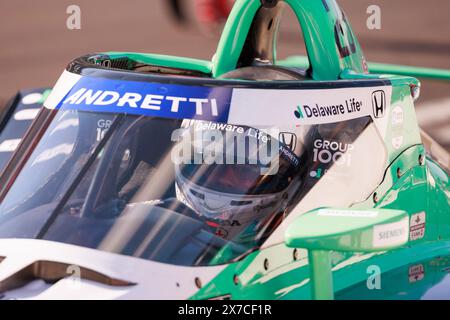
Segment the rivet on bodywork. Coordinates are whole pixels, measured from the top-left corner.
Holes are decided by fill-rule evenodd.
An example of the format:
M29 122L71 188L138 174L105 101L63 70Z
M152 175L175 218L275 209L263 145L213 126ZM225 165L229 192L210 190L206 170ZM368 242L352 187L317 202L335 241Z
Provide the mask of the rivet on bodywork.
M419 163L419 165L423 166L425 162L425 159L423 155L421 154L420 154L418 159Z
M294 249L293 252L293 257L294 261L297 261L299 257L299 253L297 249Z
M263 266L266 271L269 269L269 262L267 258L264 260Z
M373 202L376 203L379 201L377 193L375 192L373 195Z
M195 279L195 285L196 285L199 290L202 286L201 280L197 277Z

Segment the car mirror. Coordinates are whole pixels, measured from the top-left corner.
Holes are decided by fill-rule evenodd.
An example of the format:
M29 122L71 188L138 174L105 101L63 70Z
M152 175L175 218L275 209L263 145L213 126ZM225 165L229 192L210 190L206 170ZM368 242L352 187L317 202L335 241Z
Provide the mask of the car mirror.
M311 272L310 279L313 299L325 300L334 298L331 268L330 251L357 252L377 252L397 248L407 243L409 236L409 220L408 215L405 211L386 209L368 209L370 210L324 208L311 211L297 218L287 229L285 235L285 242L288 247L295 248L304 248L308 250L308 258Z

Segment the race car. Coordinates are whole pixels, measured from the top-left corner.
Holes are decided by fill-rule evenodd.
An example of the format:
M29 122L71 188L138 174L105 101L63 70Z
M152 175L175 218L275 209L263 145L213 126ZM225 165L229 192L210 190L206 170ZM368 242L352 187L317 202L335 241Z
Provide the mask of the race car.
M343 12L334 0L238 0L233 8L212 61L149 54L114 52L86 55L70 62L0 177L0 291L5 299L450 299L450 206L449 155L418 128L413 104L420 96L420 82L411 76L415 70L403 71L409 75L370 74L359 44ZM284 6L290 6L298 18L309 57L276 61L277 28Z
M0 172L4 168L21 141L27 130L31 125L32 122L37 115L45 100L51 92L51 88L37 88L39 89L23 90L19 92L4 105L0 105Z

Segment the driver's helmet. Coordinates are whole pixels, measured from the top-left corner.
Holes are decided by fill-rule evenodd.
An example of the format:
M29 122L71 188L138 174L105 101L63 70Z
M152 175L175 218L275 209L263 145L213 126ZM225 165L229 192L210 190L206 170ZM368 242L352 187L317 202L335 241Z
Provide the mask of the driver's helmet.
M303 144L299 139L305 133L299 132L305 128L292 126L288 127L257 128L195 120L184 120L182 125L190 139L180 139L183 145L179 149L192 151L188 160L175 165L176 194L179 201L190 207L211 226L216 228L216 235L226 238L233 238L245 228L264 229L271 223L273 228L274 219L281 220L289 203L301 182L299 173L301 153L304 149ZM292 80L296 71L274 68L249 67L232 71L227 77L241 79L258 80L263 76L263 80ZM213 163L207 164L197 162L205 156L200 154L204 149L217 150L224 152ZM247 143L239 155L236 145L237 138ZM272 152L263 164L258 157L262 154L268 155L267 150ZM223 138L212 142L210 136L218 135ZM252 79L252 74L257 79ZM254 233L255 229L248 232Z

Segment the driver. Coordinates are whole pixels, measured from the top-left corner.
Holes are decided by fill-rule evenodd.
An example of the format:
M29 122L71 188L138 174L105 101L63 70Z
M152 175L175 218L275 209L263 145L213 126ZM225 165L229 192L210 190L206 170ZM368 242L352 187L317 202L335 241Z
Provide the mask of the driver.
M246 242L246 238L255 240L255 234L267 234L280 223L293 196L300 183L299 175L301 143L297 139L298 133L281 130L263 130L242 126L221 125L214 123L194 120L183 122L186 132L180 142L183 145L179 149L192 151L188 161L175 165L176 198L197 213L208 225L214 229L215 235L228 240L232 239L237 242ZM205 159L204 151L208 146L210 150L222 150L221 156L215 158L215 163L195 162L195 159ZM211 135L212 131L227 138L212 142L208 139ZM245 142L245 147L238 153L237 141ZM264 152L271 155L262 161L261 156ZM226 128L233 128L232 134ZM193 138L186 138L190 134Z
M304 136L302 127L288 128L279 128L277 136L267 135L275 145L279 146L270 162L273 166L268 168L256 161L251 161L258 152L248 150L240 163L203 165L193 164L183 164L175 166L176 194L177 198L201 217L214 229L217 236L239 242L254 241L269 235L282 221L290 203L301 183L299 171L300 165L300 157L304 150L303 143L298 139ZM277 80L297 80L305 78L305 73L296 69L279 67L267 65L239 68L221 76L224 79L254 80L258 81ZM244 135L259 133L263 133L263 130L241 126L237 131ZM200 127L199 121L185 121L183 127ZM203 126L203 131L214 130L221 126L209 123ZM273 170L269 173L262 174L263 169ZM231 151L224 142L226 153Z

